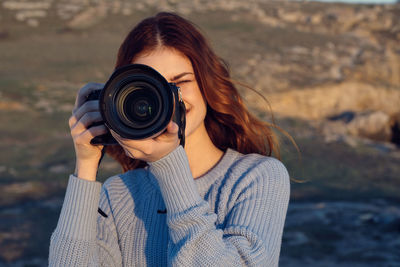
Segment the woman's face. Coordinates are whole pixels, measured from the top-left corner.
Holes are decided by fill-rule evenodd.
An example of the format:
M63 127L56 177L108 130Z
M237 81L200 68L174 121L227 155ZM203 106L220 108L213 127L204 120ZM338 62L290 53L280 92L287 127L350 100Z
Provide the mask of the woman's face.
M184 55L178 51L170 48L162 47L147 53L143 53L138 55L133 59L132 63L137 64L145 64L157 70L168 82L172 82L181 88L182 96L186 109L186 127L185 134L187 138L194 133L203 133L205 128L204 125L204 119L206 115L206 104L201 93L194 74L193 67L189 59Z

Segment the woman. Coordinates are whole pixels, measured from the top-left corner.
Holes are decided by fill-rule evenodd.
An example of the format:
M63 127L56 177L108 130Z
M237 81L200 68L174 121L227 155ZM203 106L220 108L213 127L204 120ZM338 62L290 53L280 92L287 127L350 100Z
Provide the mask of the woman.
M50 266L167 266L278 266L283 227L289 198L289 177L285 167L276 159L269 157L276 149L271 129L255 118L247 111L222 62L213 52L202 35L191 23L177 15L168 13L160 13L139 23L128 35L120 47L116 67L136 63L148 65L181 88L183 100L186 107L186 146L181 147L177 135L178 127L174 122L170 122L165 132L155 138L143 140L127 140L112 132L119 145L107 147L107 152L120 162L126 172L108 179L103 186L95 180L102 147L89 145L93 137L107 132L105 126L87 127L101 118L96 101L84 101L91 91L102 88L102 84L88 84L79 91L72 117L69 122L76 152L76 165L75 174L70 176L65 199L57 227L52 235L49 260Z

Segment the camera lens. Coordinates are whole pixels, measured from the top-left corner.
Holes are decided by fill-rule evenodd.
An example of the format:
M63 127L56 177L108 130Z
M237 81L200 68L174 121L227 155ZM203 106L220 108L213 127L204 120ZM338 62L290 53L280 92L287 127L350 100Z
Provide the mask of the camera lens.
M117 112L123 123L133 128L139 129L148 127L156 120L160 113L160 96L156 90L148 84L132 83L127 88L123 88L117 96Z
M99 101L101 114L107 127L125 138L137 140L153 136L164 131L169 122L173 117L175 106L175 96L167 80L156 71L149 66L137 64L132 64L117 69L112 75L101 92Z

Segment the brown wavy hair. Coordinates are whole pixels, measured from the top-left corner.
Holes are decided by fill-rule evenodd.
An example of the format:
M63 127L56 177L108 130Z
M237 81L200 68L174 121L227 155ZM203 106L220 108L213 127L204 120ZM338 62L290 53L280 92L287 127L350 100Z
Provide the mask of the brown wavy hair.
M279 150L278 143L271 128L275 125L260 120L253 116L245 106L231 78L226 63L214 53L207 41L195 25L189 21L174 13L161 12L154 16L145 19L132 29L120 46L115 68L130 64L137 55L151 51L159 47L167 47L172 48L182 53L191 61L197 82L207 104L207 111L205 119L205 126L210 137L215 146L224 151L228 148L232 148L244 154L255 153L270 156L274 153L279 158ZM147 163L127 156L120 145L115 145L106 147L106 152L121 164L124 171L144 167Z

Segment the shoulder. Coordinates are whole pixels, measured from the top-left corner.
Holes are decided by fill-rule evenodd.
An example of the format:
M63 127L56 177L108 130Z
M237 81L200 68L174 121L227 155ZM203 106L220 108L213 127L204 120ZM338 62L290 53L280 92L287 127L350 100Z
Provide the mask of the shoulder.
M232 183L236 184L235 187L239 190L243 190L246 188L253 187L262 188L275 191L279 191L285 194L288 194L290 190L290 178L286 167L281 161L275 158L253 153L254 154L244 154L234 151L236 154L235 159L226 174L226 179L232 179Z
M251 175L258 175L267 176L271 178L282 179L289 179L289 175L287 169L281 161L275 158L261 155L256 153L248 154L242 154L235 151L229 153L235 153L235 159L229 170L238 174Z

